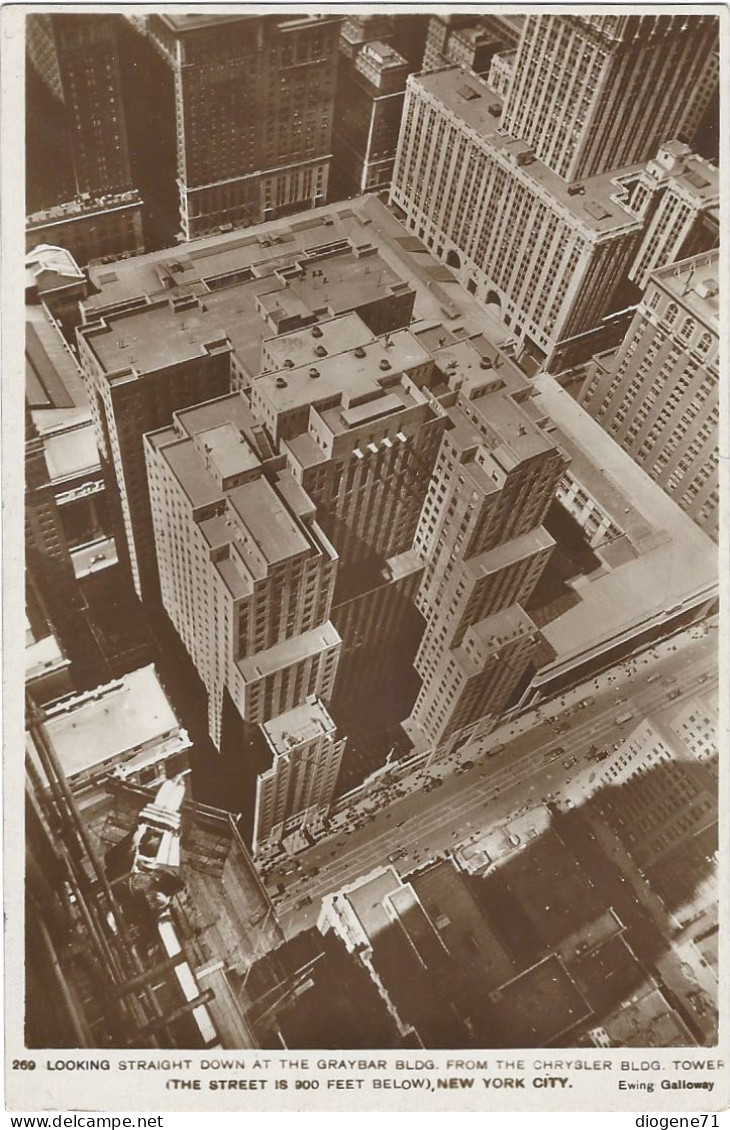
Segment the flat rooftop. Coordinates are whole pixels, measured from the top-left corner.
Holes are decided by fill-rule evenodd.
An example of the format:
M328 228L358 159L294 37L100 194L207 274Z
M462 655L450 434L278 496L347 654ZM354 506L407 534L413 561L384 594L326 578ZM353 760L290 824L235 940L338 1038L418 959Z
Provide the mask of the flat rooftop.
M273 338L266 338L262 343L262 349L266 352L269 368L297 367L307 364L316 364L322 356L340 354L356 347L361 347L375 340L375 336L356 313L348 313L304 328L288 332Z
M672 294L703 323L719 333L719 250L715 249L658 269L651 277Z
M249 658L242 658L236 664L245 682L255 682L285 668L300 662L305 659L336 647L341 643L341 637L329 621L323 625L299 634Z
M314 321L316 316L329 317L349 312L390 295L393 289L405 285L395 271L375 253L361 257L347 245L329 258L318 260L312 247L309 254L286 242L287 253L279 252L272 261L258 240L253 240L258 256L239 238L234 248L209 257L187 250L183 259L171 259L156 270L153 261L129 274L121 272L119 264L95 276L103 291L96 299L106 299L111 308L104 312L105 301L97 303L107 328L83 333L106 373L131 366L142 373L200 356L206 343L227 341L246 372L259 372L262 341L287 320ZM153 302L115 311L120 278L146 285L142 293L151 295ZM232 280L219 286L216 280L219 270L227 268ZM165 277L179 288L163 297ZM94 298L84 303L90 321L94 318ZM121 303L137 296L118 294ZM300 278L296 264L304 263L304 273ZM172 269L178 263L185 268L179 272ZM214 275L212 259L218 259Z
M372 873L357 883L340 892L340 896L347 899L365 934L369 938L371 943L375 942L378 934L390 928L392 923L384 907L385 900L404 888L403 881L393 867L385 867Z
M258 375L253 381L252 400L255 408L257 395L263 395L276 412L288 412L337 397L347 408L350 401L378 398L398 375L418 366L428 364L430 357L409 331L404 329L366 343L335 356L318 358L313 366L306 365ZM403 389L403 407L420 402L415 388L412 394ZM395 393L395 383L392 391L389 386L387 391Z
M409 84L421 88L440 102L481 140L483 147L502 163L506 163L536 194L549 196L562 206L567 214L589 231L600 234L624 227L639 230L639 221L613 197L622 190L615 182L618 173L605 173L580 182L585 192L578 194L568 192L568 184L536 158L524 158L531 151L528 145L506 133L497 131L502 111L502 98L482 79L459 65L409 77ZM620 175L625 176L629 170L621 170ZM637 172L644 166L635 166Z
M93 425L90 421L81 425L48 434L43 437L43 447L45 460L51 482L58 483L94 472L99 471L101 466Z
M501 378L523 379L506 356L498 353L498 346L510 333L496 316L463 290L451 274L439 265L422 242L413 238L382 202L374 196L363 196L335 206L324 206L295 218L280 219L249 229L211 236L171 249L166 249L107 265L90 266L89 275L98 292L83 301L86 322L92 322L106 310L111 316L125 306L174 297L199 296L208 308L212 326L224 326L237 358L250 374L260 371L261 341L273 332L256 307L259 296L276 301L277 270L285 270L302 258L329 279L328 271L342 271L345 260L327 258L332 248L370 244L395 277L415 290L415 332L448 322L448 328L440 333L450 341L482 333L484 342L476 347L499 359ZM375 268L373 255L353 259L353 270L363 275L365 266ZM324 302L325 289L317 274L317 302ZM445 272L443 283L434 283L435 271ZM371 270L368 277L377 285L380 271ZM110 358L109 364L127 363L124 358ZM113 327L119 336L123 320Z
M253 451L256 440L254 431L255 421L242 393L233 393L175 413L176 424L146 435L146 442L157 451L164 450L164 458L193 507L203 506L223 496L224 492L207 466L193 438L200 434L213 434L227 437L228 471L234 465L232 451L237 455L236 468L244 471L257 463ZM234 432L242 437L244 444L232 439Z
M494 1005L500 1033L506 1040L506 1047L545 1047L556 1041L559 1036L590 1016L592 1010L558 957L553 953L489 995Z
M26 375L25 399L31 409L88 409L88 399L82 373L58 329L49 320L42 307L27 306L26 311L25 361Z
M334 733L335 725L322 702L318 698L290 709L263 724L262 728L266 737L277 756L284 755L297 746L313 741L325 735Z
M179 729L179 723L165 695L152 664L129 673L113 682L67 700L47 710L45 725L48 735L65 773L70 778L102 766L105 762L132 752L141 746L161 742Z
M143 202L136 188L128 191L97 196L79 197L30 214L26 219L27 230L33 231L61 224L68 221L88 217L95 214L131 207L141 207Z
M273 487L262 477L233 488L228 493L228 504L239 518L267 564L272 565L307 552L312 546Z
M607 642L655 618L665 619L667 612L700 595L712 596L717 589L718 575L717 545L665 493L550 375L542 374L534 378L537 406L558 425L560 442L569 457L579 452L604 478L607 485L626 496L626 505L643 518L647 528L645 550L606 573L585 580L577 590L581 601L540 629L558 656L543 672L594 649L604 649Z

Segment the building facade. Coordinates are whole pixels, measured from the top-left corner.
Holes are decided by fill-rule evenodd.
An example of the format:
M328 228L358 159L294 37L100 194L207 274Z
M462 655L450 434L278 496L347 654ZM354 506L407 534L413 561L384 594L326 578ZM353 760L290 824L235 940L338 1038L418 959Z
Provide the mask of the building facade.
M175 169L164 172L178 181L181 238L188 239L231 225L246 226L324 203L328 188L338 38L341 16L206 16L185 14L148 16L144 33L166 67L165 85L174 89L174 118L161 126L176 137Z
M272 756L271 767L258 776L256 804L254 852L267 841L275 843L284 842L293 850L307 844L306 831L319 832L331 806L347 739L338 735L335 725L322 702L311 695L305 702L264 723L261 728Z
M557 347L592 331L610 311L613 294L633 261L642 223L621 203L622 191L609 174L593 178L575 191L537 158L528 145L501 130L502 101L484 81L460 68L449 68L409 78L390 202L404 212L404 222L457 276L464 286L484 302L497 307L506 327L540 359L550 359Z
M94 258L144 251L141 213L142 201L136 188L130 155L115 15L30 14L28 18L26 43L28 63L36 81L29 86L29 199L32 203L28 220L29 248L40 242L57 243L70 250L82 266ZM43 122L57 120L65 143L37 134ZM42 104L33 111L33 100L42 98ZM57 158L47 159L59 147Z
M580 394L580 403L658 484L712 537L718 538L719 520L718 448L719 392L718 251L710 251L664 267L653 273L624 343L615 355L596 358Z
M493 86L464 67L447 67L409 78L391 196L406 224L484 303L494 306L523 349L525 367L542 364L553 368L580 355L586 361L603 334L619 341L619 315L626 307L628 278L640 241L664 187L655 181L649 212L632 204L631 185L662 144L685 134L691 137L713 94L718 26L715 17L545 16L526 17L515 54L495 55ZM681 65L683 98L677 102L674 75ZM672 239L665 237L661 254L673 255Z
M716 76L717 17L682 14L635 16L606 14L586 16L528 15L517 50L512 81L505 103L502 126L511 136L522 139L544 163L569 183L650 159L662 143L682 135L691 138L709 102Z
M645 290L652 272L665 265L717 247L719 243L719 178L717 168L708 161L692 153L688 146L677 142L670 142L659 150L656 158L648 163L640 175L632 192L631 205L644 220L644 234L629 275L641 290Z
M336 571L336 554L315 520L313 505L282 464L267 477L254 432L254 421L241 393L176 413L172 426L147 435L145 443L162 601L204 683L209 697L209 727L214 741L220 741L224 689L228 691L237 710L249 730L302 703L309 694L330 698L341 640L329 621Z
M406 728L416 747L436 746L480 718L499 715L515 695L545 642L521 606L531 595L549 559L555 542L541 526L568 462L557 445L543 433L516 399L505 391L499 372L490 364L465 379L455 405L448 410L448 422L414 541L415 551L425 565L416 603L427 624L414 662L422 683ZM470 365L464 350L445 350L441 363L453 384L460 384Z
M411 68L407 60L389 43L374 39L350 47L348 53L340 51L333 139L332 195L337 199L366 192L388 191L391 183L403 107L406 78Z

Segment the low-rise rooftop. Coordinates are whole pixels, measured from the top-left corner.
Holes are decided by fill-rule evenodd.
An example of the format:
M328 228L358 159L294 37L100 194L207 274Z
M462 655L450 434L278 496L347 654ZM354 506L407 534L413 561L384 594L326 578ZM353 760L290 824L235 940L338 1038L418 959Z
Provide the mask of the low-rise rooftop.
M626 498L627 517L636 523L632 535L640 553L610 570L585 578L577 590L581 600L555 619L542 625L541 630L558 655L547 671L627 637L638 628L666 622L667 614L712 598L717 591L718 577L717 546L552 377L543 373L534 379L537 407L558 426L555 437L578 470L578 454L593 468L592 489L597 489L601 480L612 497L611 506L616 507L618 493ZM645 534L639 538L638 522L645 523Z
M148 665L91 691L70 697L47 709L45 723L46 731L66 775L72 782L75 777L103 767L168 739L182 736L179 723L166 697L153 665Z

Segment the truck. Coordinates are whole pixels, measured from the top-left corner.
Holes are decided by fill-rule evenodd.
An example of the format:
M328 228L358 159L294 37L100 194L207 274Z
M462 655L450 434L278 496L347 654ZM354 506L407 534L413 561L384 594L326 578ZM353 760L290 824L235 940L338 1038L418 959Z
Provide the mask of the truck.
M633 712L626 712L616 717L615 722L618 725L623 725L633 719L634 715Z

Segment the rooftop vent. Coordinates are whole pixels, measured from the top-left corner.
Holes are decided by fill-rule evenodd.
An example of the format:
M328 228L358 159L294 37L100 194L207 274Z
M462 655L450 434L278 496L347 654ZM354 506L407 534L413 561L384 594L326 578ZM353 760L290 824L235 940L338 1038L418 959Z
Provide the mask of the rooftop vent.
M289 368L293 368L294 366L294 362L292 359L286 358L283 362L284 367Z
M706 279L699 282L695 289L697 294L702 298L707 298L714 297L718 294L719 288L717 280L713 279Z
M480 364L480 368L485 370L493 368L493 363L491 359L487 357L482 357Z
M316 368L312 367L314 368L310 368L309 373L310 378L315 379L320 377L320 371Z
M358 346L354 351L354 356L360 358L364 358L366 355L366 351L362 346Z
M570 184L567 189L568 194L572 196L577 195L585 195L585 187L580 184Z
M383 358L379 364L380 369L384 371L390 370L392 368L391 364L387 359Z
M327 356L327 349L321 344L316 347L315 352L317 356L322 357Z
M311 332L313 337L317 338L321 338L323 335L323 331L319 325L313 325Z
M286 380L282 377L278 377L275 382L276 388L286 388L287 384Z

